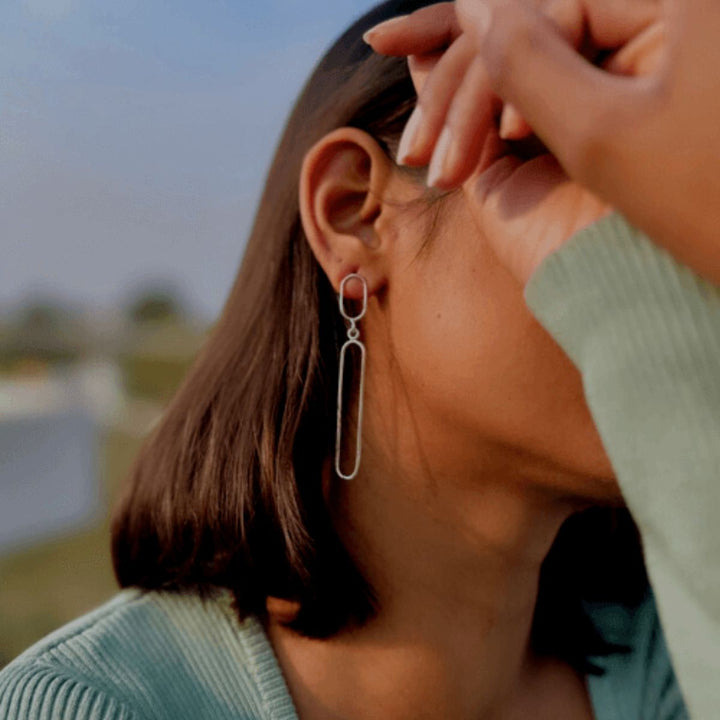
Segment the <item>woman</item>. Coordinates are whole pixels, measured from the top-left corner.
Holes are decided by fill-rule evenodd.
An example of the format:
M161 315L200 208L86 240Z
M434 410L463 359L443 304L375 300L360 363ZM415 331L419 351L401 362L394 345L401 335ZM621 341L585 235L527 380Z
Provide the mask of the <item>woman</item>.
M417 110L409 121L400 144L404 163L429 164L428 182L450 189L477 173L483 147L474 140L492 120L486 109L497 102L491 90L518 104L574 180L603 197L647 229L657 243L700 275L717 284L720 254L713 222L713 204L718 195L718 174L712 159L718 133L703 132L702 124L716 122L714 76L704 72L716 9L695 2L662 4L640 0L615 5L596 0L543 0L533 4L487 0L463 0L431 6L373 28L365 37L377 51L412 56L422 84ZM675 457L658 458L651 443L643 461L613 447L612 430L596 398L587 394L626 498L643 531L646 559L681 685L694 717L715 717L720 696L715 687L720 668L720 575L714 514L720 495L716 479L720 470L715 450L717 433L717 382L710 377L687 395L689 368L681 360L665 379L654 415L672 413L683 398L697 394L697 410L704 406L716 435L699 432L709 443L707 453L695 431L674 423L661 433L673 439ZM514 107L507 104L497 110L500 136L516 141L533 132ZM665 497L653 509L659 476L675 477L675 485L685 488L675 505ZM524 230L500 239L501 249L525 244L539 233ZM518 175L528 174L524 164L502 184L504 194L518 195ZM649 480L645 495L638 493L638 479L644 472ZM647 427L650 405L638 403L644 414L637 422ZM718 324L715 317L702 331L713 336ZM667 323L677 312L663 308ZM686 462L688 457L703 457L697 465ZM688 123L688 111L698 116L698 122ZM539 257L525 253L535 267ZM688 323L687 316L678 316L674 322ZM548 316L537 305L549 330ZM624 410L637 413L626 400ZM716 366L715 353L707 361ZM523 283L528 276L515 272Z
M391 0L359 20L322 59L296 106L279 147L238 279L215 331L167 413L141 453L113 527L116 574L125 590L112 603L54 634L14 662L0 675L0 713L3 717L144 718L546 718L687 717L645 579L639 544L595 422L616 465L644 492L648 467L676 458L672 435L657 449L651 431L667 429L660 416L650 428L637 427L630 410L653 412L652 402L670 403L658 389L681 359L695 388L715 390L707 361L717 339L718 294L661 254L613 215L586 229L535 273L538 259L607 212L601 202L565 181L549 156L513 158L494 131L485 140L489 171L453 194L426 190L423 173L396 165L399 138L417 98L404 61L372 55L361 34L383 19L421 7L425 2ZM697 412L718 397L710 392L676 411L712 460L714 428ZM358 347L348 349L342 403L338 403L339 348L356 334L337 308L340 290L343 312L354 318L367 354L364 383ZM584 377L529 312L521 293L530 273L528 301L582 369ZM525 246L502 247L520 222L532 230ZM653 531L659 504L650 504L641 524ZM671 322L679 311L688 323Z

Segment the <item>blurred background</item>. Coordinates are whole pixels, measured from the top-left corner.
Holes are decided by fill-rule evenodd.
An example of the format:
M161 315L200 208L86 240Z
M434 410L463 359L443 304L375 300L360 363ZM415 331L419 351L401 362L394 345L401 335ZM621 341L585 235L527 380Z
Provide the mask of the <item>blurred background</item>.
M364 0L62 0L4 0L0 5L0 667L53 629L104 601L117 591L109 560L108 511L142 439L161 413L218 314L238 266L270 157L293 99L322 50L352 20L375 3Z

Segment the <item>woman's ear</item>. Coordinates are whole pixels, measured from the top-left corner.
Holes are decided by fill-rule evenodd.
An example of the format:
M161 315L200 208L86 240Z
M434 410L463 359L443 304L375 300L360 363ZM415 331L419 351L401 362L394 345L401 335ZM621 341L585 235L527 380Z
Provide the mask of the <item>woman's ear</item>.
M392 174L392 163L380 146L370 135L358 129L346 127L336 130L325 136L306 154L301 172L300 191L300 210L305 233L316 257L337 292L346 274L358 272L366 279L370 294L377 292L385 283L384 254L385 245L380 219L384 210L388 182Z

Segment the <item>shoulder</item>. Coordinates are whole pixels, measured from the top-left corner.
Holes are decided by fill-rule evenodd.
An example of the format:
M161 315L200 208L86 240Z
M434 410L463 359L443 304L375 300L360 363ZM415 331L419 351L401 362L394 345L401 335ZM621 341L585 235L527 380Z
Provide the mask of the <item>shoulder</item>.
M128 589L107 604L50 635L15 660L0 673L0 718L65 717L122 720L208 717L282 720L296 717L271 646L259 622L251 618L239 624L226 594L220 593L204 599L195 594L162 592L148 593Z
M591 658L602 670L604 674L588 677L588 683L598 720L621 718L638 718L651 717L657 720L688 720L688 715L667 648L652 592L648 591L644 600L636 607L632 608L617 604L593 603L585 606L593 623L607 642L621 647L625 650L600 658Z

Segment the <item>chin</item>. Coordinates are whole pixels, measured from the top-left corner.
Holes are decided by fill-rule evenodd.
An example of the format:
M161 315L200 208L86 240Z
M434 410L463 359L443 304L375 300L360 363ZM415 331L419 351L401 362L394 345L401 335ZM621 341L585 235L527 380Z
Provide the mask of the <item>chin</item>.
M586 457L574 468L568 468L571 474L568 480L568 491L580 501L593 505L599 505L617 507L623 507L625 503L615 472L606 454L603 451L597 459Z
M606 478L591 478L577 490L581 498L590 504L611 507L625 507L625 501L618 483L616 477Z
M565 435L564 442L548 444L536 449L536 456L542 456L541 472L548 480L550 491L559 493L581 505L598 505L622 507L625 503L616 474L595 427L591 424L585 432Z
M554 437L554 447L548 448L560 466L567 472L571 485L578 495L596 503L622 506L624 502L616 472L605 449L600 435L595 425L587 405L583 402L579 412L574 414L573 421L565 424L560 438Z

